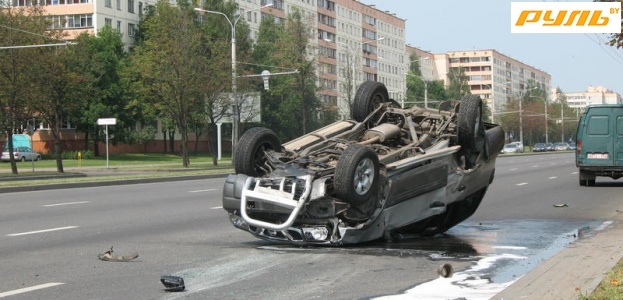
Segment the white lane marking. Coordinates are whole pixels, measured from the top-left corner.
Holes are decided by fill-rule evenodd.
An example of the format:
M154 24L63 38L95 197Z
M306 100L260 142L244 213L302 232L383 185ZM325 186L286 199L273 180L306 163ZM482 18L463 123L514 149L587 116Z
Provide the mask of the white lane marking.
M516 186L521 186L529 184L525 182L521 183L516 184Z
M513 169L509 169L512 171L517 170L517 168L511 168Z
M221 206L216 206L218 207L213 207L210 209L214 210L219 209L223 209L223 207Z
M78 228L78 226L69 226L65 227L62 227L49 229L34 231L18 233L10 234L6 235L9 237L12 237L26 235L42 233L64 230Z
M72 205L79 204L83 204L90 203L90 201L79 201L81 202L77 202L59 203L55 204L43 205L43 207L48 207L61 206Z
M30 287L15 290L6 292L0 293L0 298L16 295L37 290L56 286L66 284L64 283L59 283L51 282L53 283L48 283Z
M571 173L573 175L578 174L578 172L576 171Z
M532 168L536 168L540 166L539 165L536 165L532 166Z
M217 189L207 189L205 190L201 190L189 191L189 193L196 193L205 192L209 192L219 190Z
M552 177L547 178L549 179L555 179L558 177L556 176L552 176Z

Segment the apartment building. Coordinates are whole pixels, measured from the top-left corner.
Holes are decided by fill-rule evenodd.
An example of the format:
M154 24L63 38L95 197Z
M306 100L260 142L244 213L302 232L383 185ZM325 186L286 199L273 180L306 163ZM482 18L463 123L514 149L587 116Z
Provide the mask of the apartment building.
M525 93L527 88L531 86L538 86L545 90L550 90L551 86L551 75L543 71L505 55L495 50L483 50L455 51L447 53L448 64L447 73L443 77L447 81L451 70L456 70L461 69L468 78L468 88L472 94L480 95L483 100L485 100L495 119L497 113L501 113L508 102L515 98L519 98Z
M441 54L434 54L408 45L406 49L407 53L416 55L419 59L423 78L427 81L434 80L443 80L446 86L450 83L452 75L461 70L468 79L466 89L473 94L479 95L486 102L494 117L503 111L506 104L515 97L521 97L529 86L538 86L545 90L551 90L551 76L547 73L494 50L483 50L453 51ZM405 66L405 70L408 70L410 61Z
M390 12L378 10L375 6L352 0L236 0L251 29L251 38L257 39L262 18L273 18L277 22L282 22L286 15L296 10L300 11L310 22L317 38L311 41L311 48L316 50L308 55L318 57L319 97L324 103L337 106L341 118L346 118L350 115L348 95L353 95L355 87L365 80L381 81L387 86L391 97L396 98L404 91L404 73L403 66L408 58L405 51L405 20L399 18ZM271 2L273 6L262 8ZM348 93L348 88L353 89Z
M582 92L572 92L564 93L568 106L575 109L580 113L587 105L610 104L623 104L623 99L620 94L617 93L602 86L595 87L589 86L586 91Z
M5 7L19 7L39 5L43 6L49 15L49 19L52 21L51 28L58 29L63 29L68 35L68 39L73 39L83 32L95 34L107 24L123 33L123 41L128 51L134 43L134 36L136 32L140 17L145 7L156 3L156 0L105 0L101 1L93 0L0 0L0 6Z

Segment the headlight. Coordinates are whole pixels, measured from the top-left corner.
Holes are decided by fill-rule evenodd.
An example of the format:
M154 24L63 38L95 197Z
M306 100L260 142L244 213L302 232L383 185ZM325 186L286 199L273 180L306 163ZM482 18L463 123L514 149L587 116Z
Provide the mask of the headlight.
M312 240L321 241L327 240L327 239L329 235L329 231L326 227L322 226L317 226L315 227L306 227L302 228L305 238L308 239Z

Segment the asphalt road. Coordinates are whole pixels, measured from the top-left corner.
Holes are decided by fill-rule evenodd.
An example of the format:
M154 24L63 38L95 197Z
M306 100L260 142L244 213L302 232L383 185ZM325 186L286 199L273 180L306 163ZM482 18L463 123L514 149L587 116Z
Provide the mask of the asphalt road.
M19 299L324 299L363 299L388 295L413 299L423 299L417 293L404 296L404 292L414 287L424 287L437 280L437 267L449 262L459 274L470 269L481 259L504 252L525 258L520 260L507 259L490 270L489 283L504 284L523 274L575 239L569 233L592 228L613 216L620 207L616 195L623 183L598 179L596 187L579 187L572 153L529 156L499 157L496 178L477 213L464 223L449 231L449 235L432 239L414 240L398 244L372 244L347 248L303 248L283 247L259 240L231 226L224 211L219 207L223 179L215 179L0 194L0 298ZM159 281L161 275L169 274L184 277L187 291L179 293L165 292ZM107 262L98 260L96 256L112 247L117 255L129 255L137 251L140 257L130 262ZM436 288L436 294L451 297L450 290ZM555 208L556 203L568 206Z

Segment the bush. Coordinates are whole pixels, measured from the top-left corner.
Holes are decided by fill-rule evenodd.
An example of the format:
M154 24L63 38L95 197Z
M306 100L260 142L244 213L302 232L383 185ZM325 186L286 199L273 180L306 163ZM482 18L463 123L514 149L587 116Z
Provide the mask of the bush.
M64 151L62 154L62 158L65 159L69 160L67 159L77 160L78 158L78 153L80 153L82 159L92 159L94 156L93 152L89 150L82 150L80 151Z

